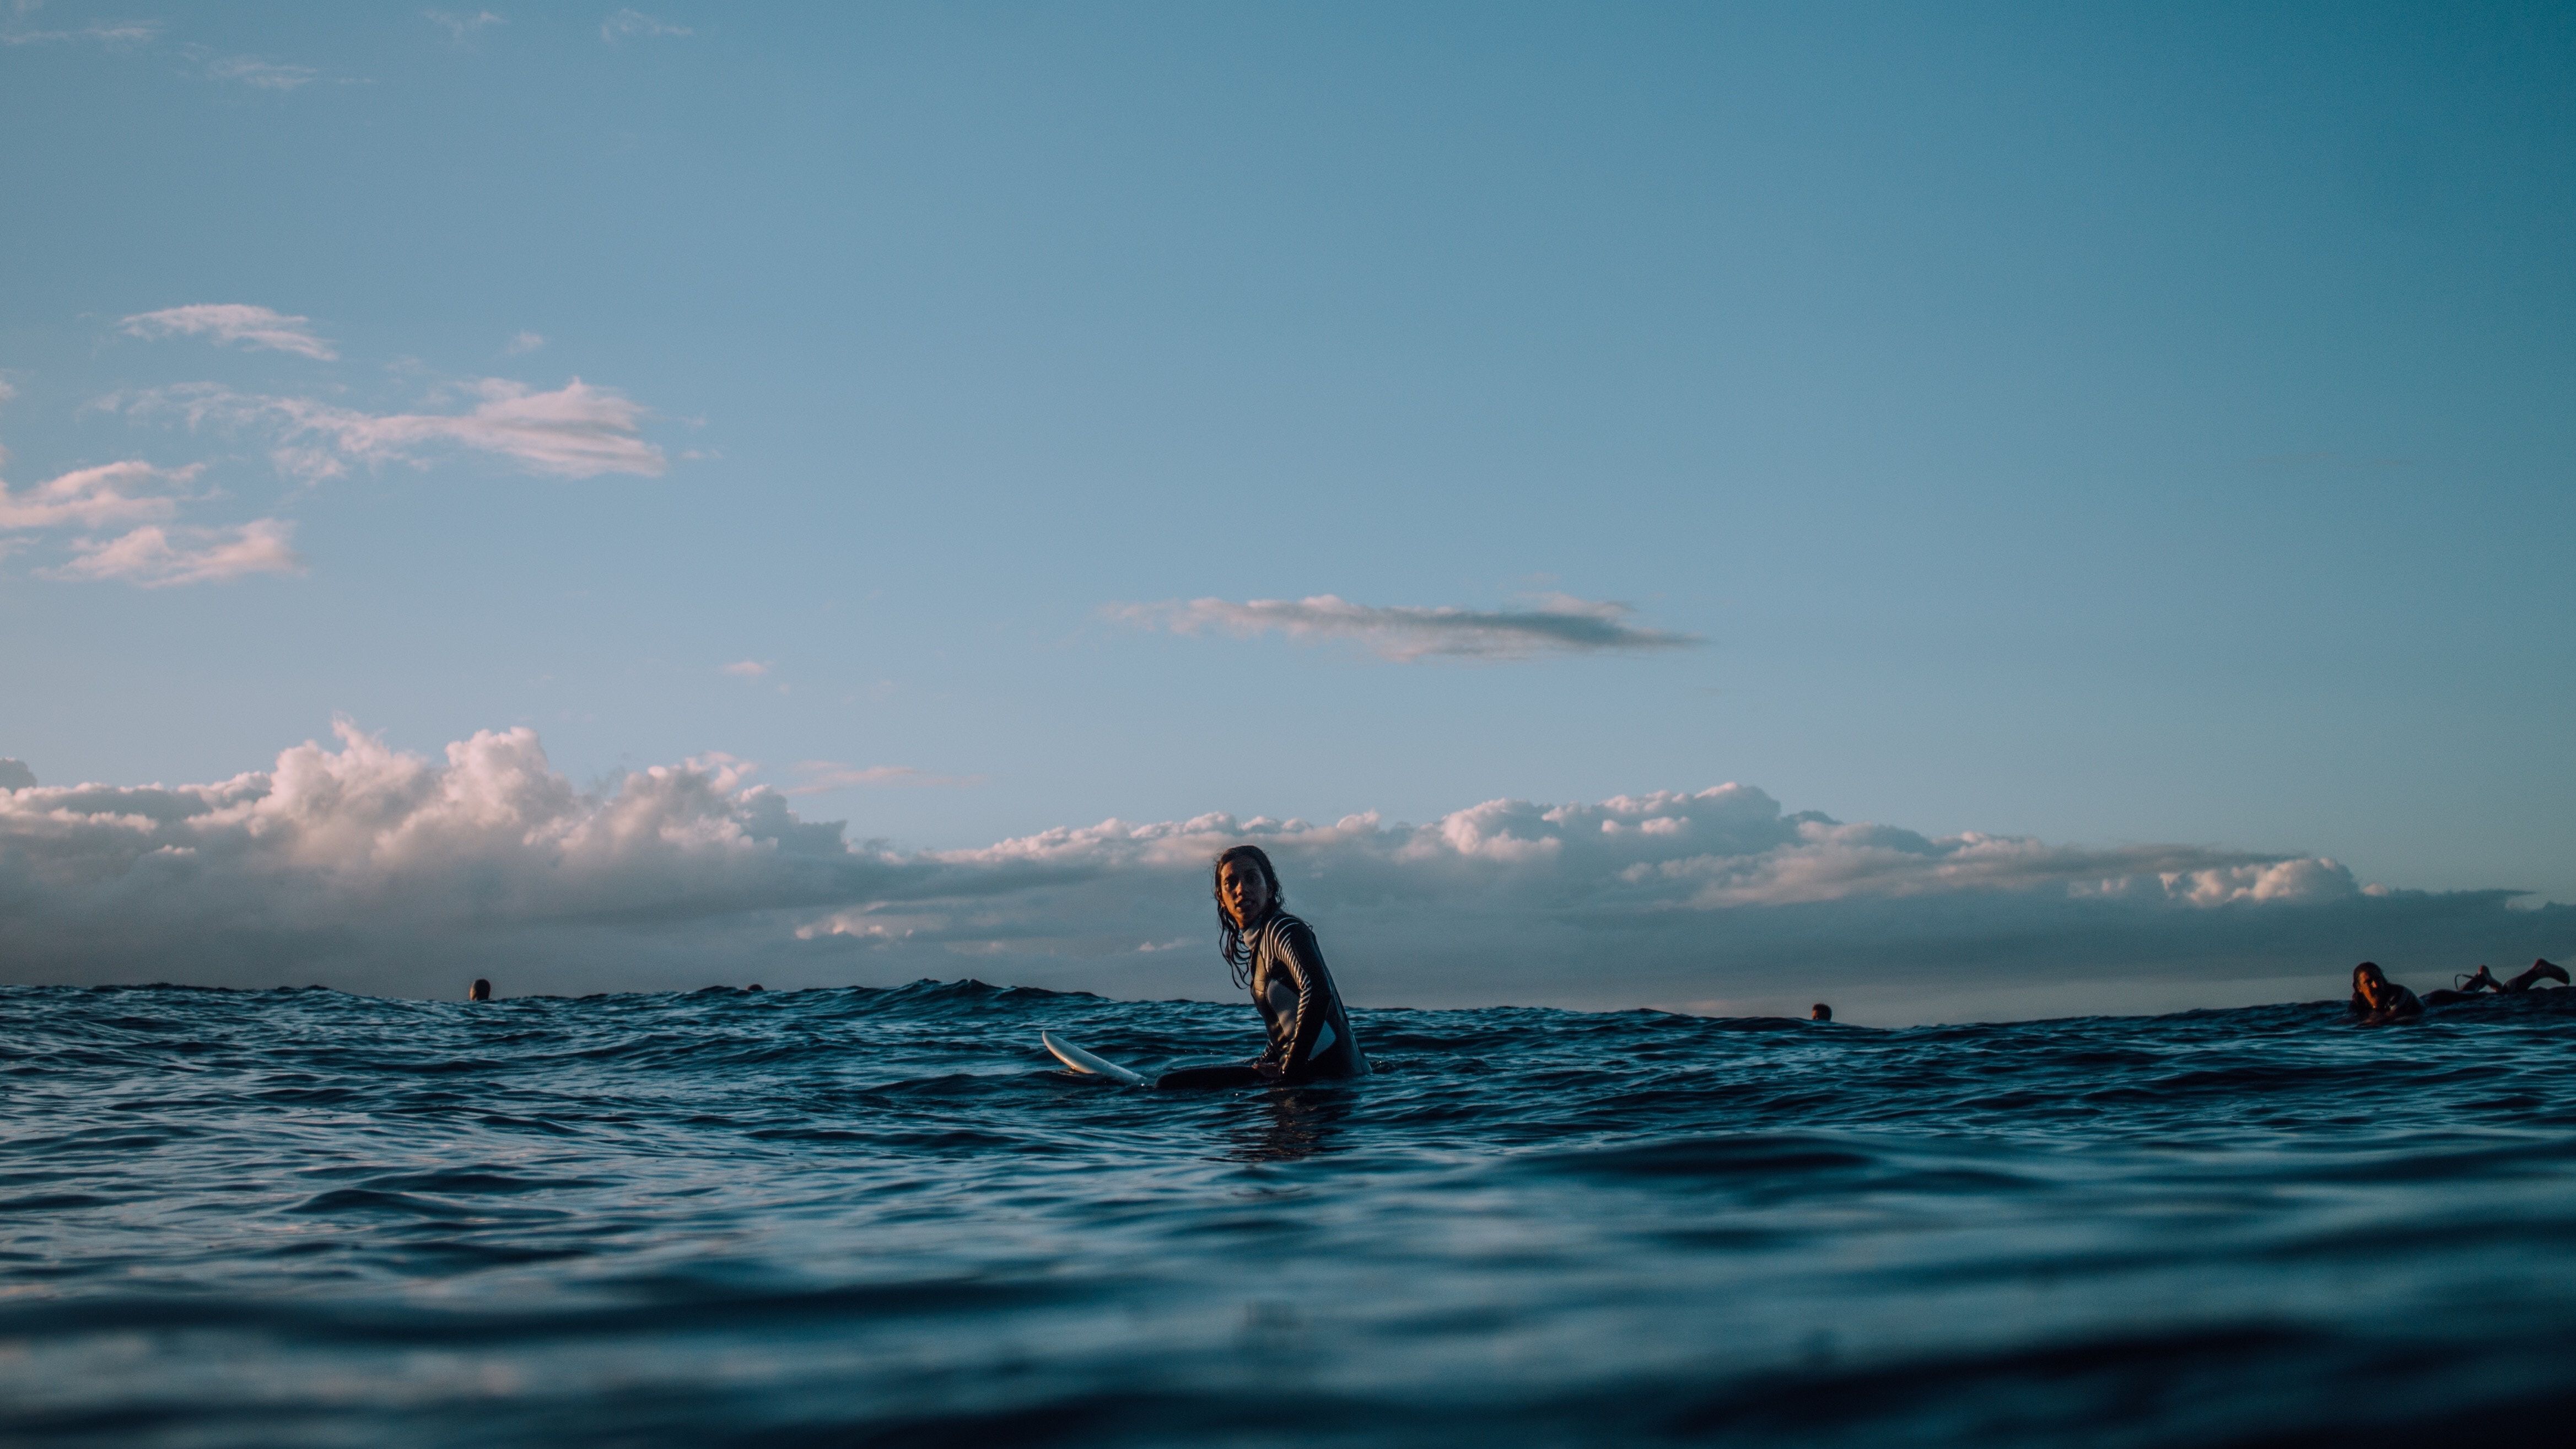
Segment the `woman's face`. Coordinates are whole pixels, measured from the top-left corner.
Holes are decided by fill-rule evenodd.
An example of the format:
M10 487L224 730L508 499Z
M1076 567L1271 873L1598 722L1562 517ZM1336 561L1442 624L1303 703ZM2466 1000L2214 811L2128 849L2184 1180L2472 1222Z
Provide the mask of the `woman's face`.
M1259 868L1247 862L1227 862L1221 873L1222 903L1239 928L1259 918L1266 912L1271 902L1271 893L1267 882Z
M2386 983L2383 975L2377 971L2364 970L2356 973L2354 982L2356 990L2366 1002L2375 1008L2382 1004L2382 1000L2386 993Z

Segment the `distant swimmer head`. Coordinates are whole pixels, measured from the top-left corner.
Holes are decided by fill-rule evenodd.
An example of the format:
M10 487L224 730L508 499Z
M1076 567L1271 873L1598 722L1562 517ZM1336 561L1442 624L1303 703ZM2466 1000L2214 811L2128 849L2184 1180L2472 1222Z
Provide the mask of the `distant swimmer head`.
M469 987L469 1002L485 1002L492 999L492 984L488 979L476 978Z
M1833 1018L1833 1012L1831 1006L1826 1003L1818 1002L1811 1006L1810 1020L1829 1023Z
M1243 940L1244 929L1263 920L1282 901L1275 868L1266 853L1257 846L1241 845L1225 849L1214 861L1213 890L1219 909L1221 951L1239 986L1248 984L1251 954Z
M761 983L750 983L746 988L747 992L762 992L764 989Z

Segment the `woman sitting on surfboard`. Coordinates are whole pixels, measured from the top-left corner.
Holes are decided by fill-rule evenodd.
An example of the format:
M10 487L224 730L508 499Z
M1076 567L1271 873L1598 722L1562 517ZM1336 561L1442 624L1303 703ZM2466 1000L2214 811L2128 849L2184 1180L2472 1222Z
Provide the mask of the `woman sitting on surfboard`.
M1185 1069L1165 1075L1162 1086L1217 1086L1360 1076L1370 1071L1312 930L1303 920L1281 908L1281 894L1273 864L1260 848L1243 844L1218 855L1214 875L1221 949L1238 986L1247 986L1268 1027L1269 1046L1252 1064Z

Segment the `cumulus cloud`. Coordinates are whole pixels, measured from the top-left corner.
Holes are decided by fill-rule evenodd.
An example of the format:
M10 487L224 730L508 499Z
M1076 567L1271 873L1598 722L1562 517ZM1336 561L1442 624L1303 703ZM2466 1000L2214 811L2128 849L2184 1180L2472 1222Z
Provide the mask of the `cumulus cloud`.
M205 335L220 343L242 343L252 347L283 351L321 360L335 360L337 353L312 331L309 317L284 315L266 307L243 304L195 304L128 316L122 322L123 331L141 338L162 338L185 335Z
M46 574L62 580L120 581L146 588L230 581L261 574L294 574L304 572L303 560L290 546L295 524L277 519L263 519L228 528L143 526L112 540L78 540L72 543L73 559Z
M451 948L478 929L594 927L726 919L868 897L886 870L876 855L844 845L839 827L796 821L775 792L746 787L739 766L720 758L635 772L606 792L583 792L550 767L533 731L486 732L448 746L442 762L395 750L342 721L336 751L311 742L282 752L273 768L206 785L17 789L0 804L0 952L54 977L243 980L242 972L337 961L349 980L371 979L364 967L404 959L401 937L442 936Z
M0 481L0 531L44 529L72 525L95 528L121 522L169 518L187 495L181 490L200 474L201 464L166 470L143 462L128 460L66 473L19 494Z
M246 395L215 384L187 384L110 400L137 416L176 415L192 427L213 424L270 430L281 442L270 456L282 472L314 482L341 475L349 464L422 463L441 448L460 448L501 458L529 472L575 479L615 473L658 477L667 466L664 452L639 436L648 410L612 389L592 386L575 376L563 388L540 393L514 381L487 377L462 388L475 404L463 413L369 413L307 397Z
M0 797L0 980L175 980L234 985L322 982L358 989L447 996L464 977L509 975L512 993L691 986L752 972L776 985L961 976L1136 996L1229 994L1213 952L1206 862L1224 844L1258 842L1279 860L1292 905L1317 923L1344 987L1361 1003L1573 1005L1834 999L1848 1019L1941 1018L1977 992L2054 988L2053 1009L2097 1009L2139 979L2223 997L2230 982L2294 978L2321 996L2364 954L2429 978L2459 962L2542 954L2576 944L2576 908L2506 911L2503 892L2374 892L2332 860L2175 846L2099 849L1977 834L1940 837L1792 812L1743 784L1557 806L1498 799L1413 826L1362 813L1328 823L1224 816L1053 829L972 849L909 851L849 840L842 825L804 820L739 762L715 755L582 789L551 767L533 731L482 732L432 758L398 750L344 722L336 746L300 744L267 768L203 786L15 785ZM852 767L809 761L809 781Z
M691 28L670 23L631 8L622 8L606 18L601 29L603 40L613 44L625 39L657 37L685 37L693 34Z
M1187 635L1215 628L1240 637L1275 631L1300 640L1335 639L1355 641L1393 662L1413 662L1434 656L1516 659L1542 654L1678 648L1701 643L1695 636L1646 628L1628 622L1630 606L1557 594L1544 596L1519 610L1478 610L1455 607L1367 606L1327 594L1296 600L1254 600L1238 603L1216 598L1108 606L1110 618Z

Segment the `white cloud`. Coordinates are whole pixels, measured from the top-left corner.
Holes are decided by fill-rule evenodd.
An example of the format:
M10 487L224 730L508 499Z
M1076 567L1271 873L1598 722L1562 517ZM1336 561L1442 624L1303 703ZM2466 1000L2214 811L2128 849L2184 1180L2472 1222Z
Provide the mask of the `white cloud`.
M564 387L544 393L507 379L483 378L463 390L477 402L464 414L372 414L311 398L244 395L213 384L189 384L112 400L138 415L174 414L194 427L209 423L269 428L282 440L271 456L283 473L311 480L339 475L348 463L425 462L429 451L454 446L506 459L529 472L578 479L612 472L657 477L667 467L663 450L638 436L648 410L612 389L593 387L574 376Z
M468 14L431 9L423 12L425 18L449 32L452 38L459 43L466 41L483 28L507 23L503 17L487 9Z
M690 28L666 22L631 8L622 8L606 18L601 27L602 40L613 44L627 38L672 36L685 37L694 34Z
M201 464L170 470L130 460L65 473L24 493L14 493L0 480L0 530L33 530L67 526L98 527L121 522L169 518L187 495L176 491L146 491L158 488L183 488L201 472Z
M1122 621L1188 635L1215 628L1241 637L1272 631L1300 640L1341 639L1359 642L1390 661L1412 662L1435 656L1517 659L1544 653L1676 648L1700 643L1694 636L1645 628L1626 622L1633 610L1618 603L1548 594L1519 610L1475 610L1455 607L1366 606L1328 594L1297 600L1255 600L1239 603L1213 598L1139 605L1111 605L1105 612Z
M719 672L732 676L746 678L762 678L771 672L771 664L750 659L722 665Z
M0 797L0 980L325 984L443 996L470 975L508 976L512 992L668 988L751 971L774 985L957 976L1139 996L1230 994L1214 952L1206 863L1223 844L1257 841L1279 860L1291 905L1317 924L1342 984L1361 1003L1574 1005L1833 999L1847 1018L1934 1017L2029 986L2051 1010L2091 1010L2147 982L2171 1005L2290 977L2327 996L2353 961L2369 955L2425 980L2459 960L2527 958L2576 945L2576 908L2506 911L2503 893L2366 892L2334 861L2171 846L2097 849L1983 835L1941 837L1784 812L1762 791L1739 785L1558 806L1495 800L1416 826L1356 814L1328 824L1228 817L1060 828L968 850L899 851L796 816L782 792L748 783L748 767L719 756L636 772L587 792L553 769L531 730L481 733L424 759L342 724L337 749L306 743L270 768L208 785L23 787ZM807 779L903 777L809 761Z
M510 355L522 355L537 350L545 345L546 339L539 333L523 330L515 335L503 350Z
M983 776L955 776L927 773L910 766L877 765L861 767L833 761L802 761L795 768L802 782L784 792L792 796L815 795L844 789L886 786L947 786L979 784Z
M27 31L0 32L0 45L14 46L71 42L92 42L113 48L143 44L155 39L161 31L158 21L123 21L119 22L98 22L73 30ZM34 7L21 7L18 12L22 17Z
M46 575L62 580L119 581L146 588L229 581L260 574L299 574L305 567L291 546L294 523L275 519L263 519L227 528L142 526L114 540L77 540L71 546L75 557Z
M95 529L155 520L110 541L84 537L70 542L71 559L39 574L56 580L120 579L148 587L236 578L249 573L300 570L300 565L285 544L293 526L269 519L234 529L161 528L157 522L172 518L183 503L197 500L186 490L202 471L202 464L167 470L136 459L70 471L20 492L0 479L0 535L73 528ZM20 552L27 540L0 536L0 559Z
M291 92L319 78L316 70L304 66L266 61L246 56L208 58L205 65L207 75L215 80L233 81L260 89Z
M241 342L255 348L285 351L321 360L334 360L338 354L312 331L308 317L283 315L269 308L243 304L195 304L128 316L120 324L128 334L148 338L204 334L221 343Z

